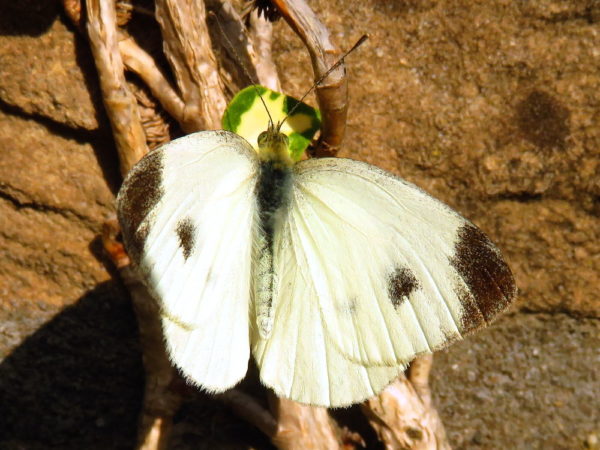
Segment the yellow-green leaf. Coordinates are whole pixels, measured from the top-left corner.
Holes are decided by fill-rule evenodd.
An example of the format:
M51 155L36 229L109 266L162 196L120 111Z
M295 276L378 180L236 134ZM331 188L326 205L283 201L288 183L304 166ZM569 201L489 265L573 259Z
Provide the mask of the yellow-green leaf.
M271 90L262 86L249 86L238 93L229 104L223 116L222 127L243 137L257 150L257 138L260 133L267 130L269 117L263 104L260 100L259 95L262 97L274 122L277 123L284 119L295 106L300 103L294 110L293 115L287 118L280 131L288 136L290 153L293 160L298 161L320 128L321 120L320 112L306 104L292 97Z

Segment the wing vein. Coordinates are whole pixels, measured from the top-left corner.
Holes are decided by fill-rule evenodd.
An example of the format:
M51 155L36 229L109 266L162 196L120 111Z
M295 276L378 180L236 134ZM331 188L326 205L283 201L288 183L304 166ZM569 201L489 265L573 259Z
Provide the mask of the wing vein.
M397 356L389 329L381 308L377 308L380 318L385 326L386 335L388 348L391 348L397 359ZM358 350L363 357L366 349L362 334L356 333L351 333ZM300 218L303 223L304 227L307 231L306 233L310 238L315 249L318 247L310 231L310 227L308 227L306 219L301 208L299 206L295 209L299 212ZM333 339L333 335L329 329L322 306L319 300L319 311L322 323L324 328ZM302 203L306 208L310 207L312 211L314 218L319 221L321 227L327 229L323 221L310 204L305 199ZM360 329L361 325L357 323L357 319L356 315L352 315L352 322L355 329ZM318 252L312 252L319 260L321 267L325 267L324 261L318 256ZM343 351L342 351L345 357L349 357ZM301 196L301 192L295 192Z

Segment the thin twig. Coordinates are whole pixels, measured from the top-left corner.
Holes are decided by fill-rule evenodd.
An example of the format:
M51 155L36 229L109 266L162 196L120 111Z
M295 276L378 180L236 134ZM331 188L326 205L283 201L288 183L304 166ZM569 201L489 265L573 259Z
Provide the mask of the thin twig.
M218 75L218 66L213 52L206 22L206 11L203 1L185 0L156 0L156 18L160 26L163 37L163 48L173 72L185 106L179 123L184 131L188 132L210 129L219 129L222 115L226 107L226 103L222 84Z
M238 389L231 389L215 397L220 400L231 408L236 414L262 431L266 435L270 437L275 436L278 430L278 424L274 416L266 409L262 407L256 399L242 391Z
M214 35L219 37L214 43L220 43L222 49L220 63L225 70L227 75L233 79L237 85L236 89L252 84L259 83L257 74L255 70L254 58L255 52L254 47L246 31L245 26L240 16L230 2L225 0L207 0L207 6L211 11L209 15L209 23L213 29Z
M232 94L237 90L250 84L259 84L276 91L281 90L276 67L272 58L271 48L272 26L270 22L258 18L256 12L250 15L256 20L250 20L251 24L247 26L241 16L227 0L208 0L207 3L211 6L210 23L216 24L216 30L219 37L218 42L222 42L224 51L220 62L226 71L224 75L226 85Z
M128 69L136 74L141 78L167 113L180 122L184 120L184 114L185 106L182 100L172 87L156 64L153 58L144 50L139 46L131 36L125 36L123 33L122 38L119 42L119 47L124 63Z
M281 91L280 81L277 72L277 68L274 62L272 52L272 39L273 27L271 23L264 18L259 17L257 11L253 11L250 16L250 22L248 31L256 52L254 60L259 83L275 91Z
M131 93L125 80L123 63L118 45L116 22L115 4L114 0L86 0L87 19L86 28L99 76L100 85L107 114L111 124L119 157L121 173L125 175L135 163L147 153L148 149L135 98Z

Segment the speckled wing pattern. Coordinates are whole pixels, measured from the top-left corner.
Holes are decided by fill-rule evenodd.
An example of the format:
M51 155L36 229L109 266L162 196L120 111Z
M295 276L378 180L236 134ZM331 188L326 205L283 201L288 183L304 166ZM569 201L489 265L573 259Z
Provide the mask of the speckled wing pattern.
M256 211L255 187L258 168L257 154L243 138L226 131L207 131L189 135L171 142L145 156L128 174L117 199L118 213L126 248L145 279L146 284L160 304L166 343L171 360L191 382L213 392L221 392L239 382L246 373L250 350L248 319L251 287L252 235Z
M305 161L295 165L290 197L274 237L274 270L277 281L273 291L274 321L269 339L263 339L257 332L253 337L253 353L259 366L262 381L280 395L305 403L327 406L343 406L358 402L378 393L417 355L438 349L488 322L511 302L517 292L512 275L497 249L479 229L448 207L410 183L368 164L341 158L325 158Z

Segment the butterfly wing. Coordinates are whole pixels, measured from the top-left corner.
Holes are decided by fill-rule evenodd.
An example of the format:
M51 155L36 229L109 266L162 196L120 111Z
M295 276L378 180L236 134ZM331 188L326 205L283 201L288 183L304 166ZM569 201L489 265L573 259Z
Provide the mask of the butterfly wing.
M246 374L249 355L248 311L250 300L250 286L252 235L256 206L254 194L258 164L255 152L246 141L233 133L221 131L206 131L186 136L149 153L130 171L117 198L119 216L126 248L144 277L146 284L160 304L165 337L171 360L193 382L212 392L220 392L236 384Z
M342 406L360 401L382 390L406 364L418 354L435 350L490 321L494 315L508 306L515 294L515 285L510 271L495 247L479 229L448 207L409 183L368 164L344 159L326 158L305 161L295 165L291 192L284 218L275 234L274 269L277 281L273 294L274 316L272 335L269 339L253 336L254 354L260 366L262 380L280 394L302 402L328 406Z
M268 338L262 338L257 328L252 328L253 354L260 369L261 382L275 390L276 394L303 403L328 407L345 406L376 394L393 380L405 367L399 364L390 367L380 366L369 366L352 361L343 354L331 339L322 316L315 286L311 279L311 274L306 269L309 263L298 239L297 224L286 222L277 238L274 262L274 271L277 279L273 303L275 310L272 330Z

